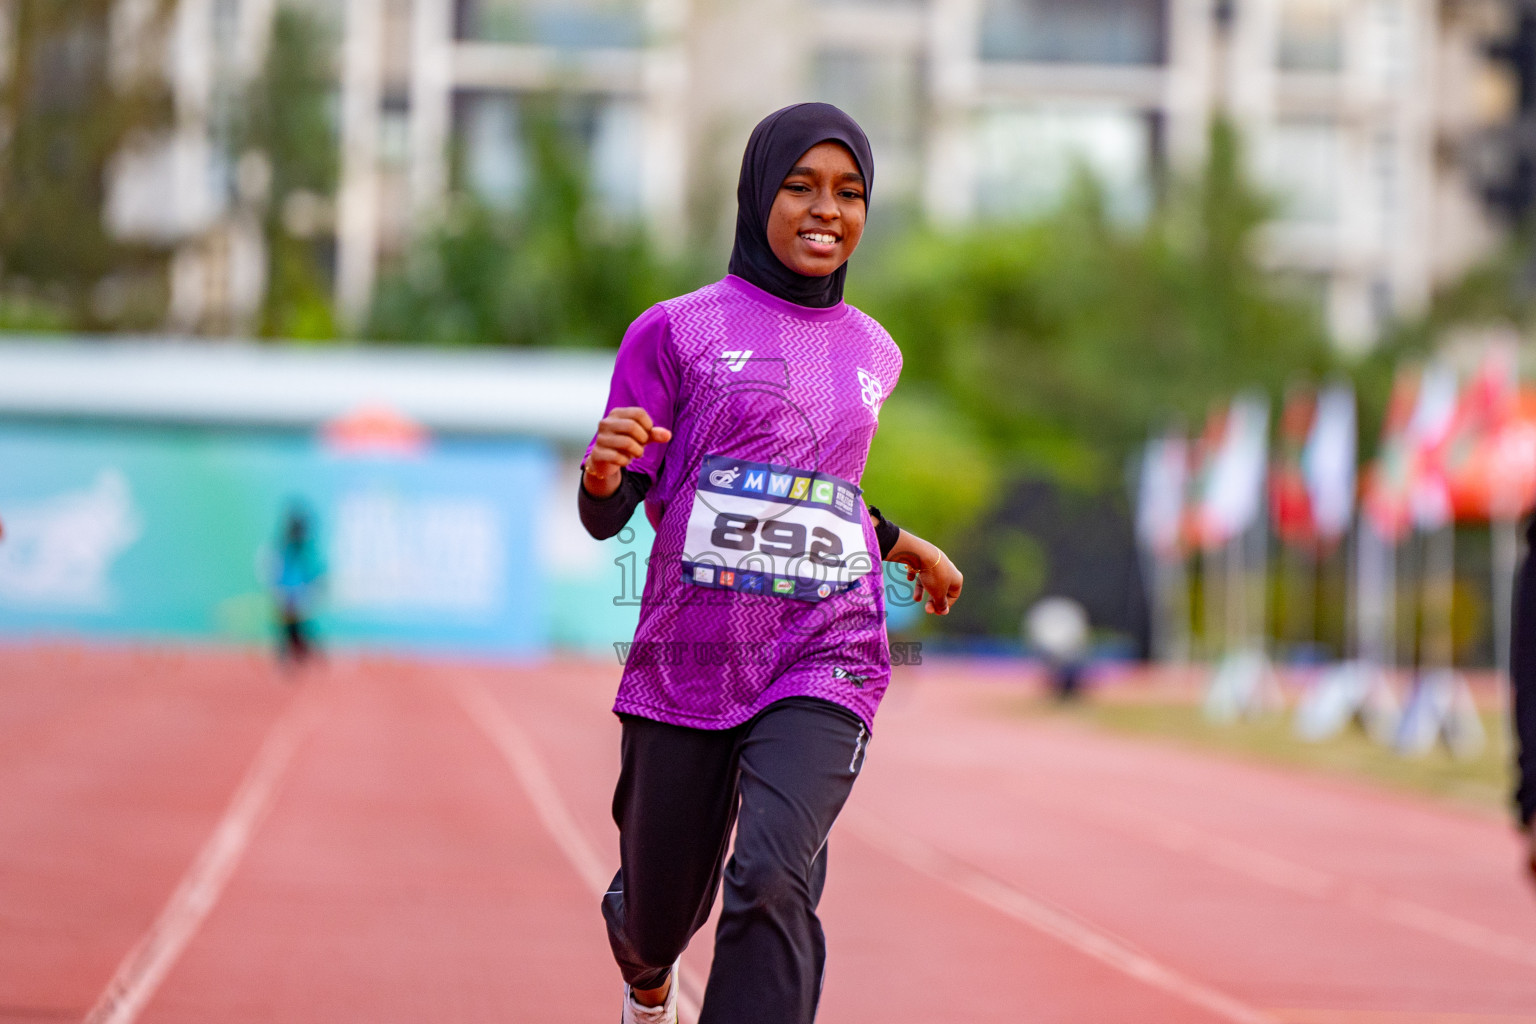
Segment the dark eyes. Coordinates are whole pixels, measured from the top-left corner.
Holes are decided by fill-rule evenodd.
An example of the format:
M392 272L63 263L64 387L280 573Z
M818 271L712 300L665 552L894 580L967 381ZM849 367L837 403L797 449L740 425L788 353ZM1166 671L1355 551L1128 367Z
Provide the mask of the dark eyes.
M796 194L808 194L814 190L808 185L798 182L786 182L781 188ZM852 188L839 190L837 194L841 198L852 201L863 200L863 192Z

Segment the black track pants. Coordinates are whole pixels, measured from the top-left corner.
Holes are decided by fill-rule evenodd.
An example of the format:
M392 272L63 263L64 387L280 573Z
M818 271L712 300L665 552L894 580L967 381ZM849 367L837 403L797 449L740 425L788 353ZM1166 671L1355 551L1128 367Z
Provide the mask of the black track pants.
M622 767L612 810L621 834L621 868L601 904L614 954L626 982L641 989L662 985L671 965L708 917L724 872L724 899L700 1024L812 1024L819 996L825 956L824 936L815 912L826 876L826 837L863 764L869 733L856 715L836 705L812 698L792 698L774 703L750 721L729 730L698 730L622 715ZM733 822L737 832L729 863L725 859Z

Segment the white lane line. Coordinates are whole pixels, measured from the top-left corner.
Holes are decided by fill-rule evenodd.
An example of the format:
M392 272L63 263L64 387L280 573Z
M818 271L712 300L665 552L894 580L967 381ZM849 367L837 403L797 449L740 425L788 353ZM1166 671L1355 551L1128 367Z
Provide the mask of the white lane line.
M529 739L496 699L481 686L463 679L456 679L455 692L472 721L484 732L507 762L532 803L542 823L586 887L599 895L605 892L612 875L604 869L602 859L586 838L555 786L547 767Z
M321 700L313 688L295 698L272 728L247 771L219 823L154 923L132 948L84 1020L85 1024L130 1024L137 1018L219 899L254 834L267 813L295 753L323 716Z
M1234 1024L1279 1024L1276 1018L1187 977L1132 948L1128 943L1069 913L1049 905L962 862L906 832L897 829L864 813L844 813L843 821L862 840L901 863L1051 937L1064 944L1139 981L1206 1010Z
M1151 843L1179 855L1197 859L1230 872L1303 897L1344 906L1355 911L1428 936L1529 967L1536 967L1536 943L1445 911L1286 858L1126 802L1074 798L1009 787L1009 799L1028 801L1033 806L1079 823L1109 829L1134 840Z
M1268 852L1129 805L1106 805L1102 821L1112 816L1120 820L1119 832L1151 841L1175 853L1191 856L1245 877L1316 900L1340 903L1360 912L1420 933L1529 967L1536 967L1536 943L1342 877L1297 863Z
M1487 927L1399 897L1380 894L1360 886L1353 886L1344 894L1348 903L1410 928L1477 950L1521 963L1528 967L1536 967L1536 945L1519 938L1501 933Z
M502 705L479 683L461 677L454 679L453 688L471 721L484 732L506 761L531 802L542 824L586 887L597 897L604 894L612 877L599 855L580 828L554 783L550 771L534 745ZM702 998L689 974L679 978L679 1014L689 1024L697 1021Z

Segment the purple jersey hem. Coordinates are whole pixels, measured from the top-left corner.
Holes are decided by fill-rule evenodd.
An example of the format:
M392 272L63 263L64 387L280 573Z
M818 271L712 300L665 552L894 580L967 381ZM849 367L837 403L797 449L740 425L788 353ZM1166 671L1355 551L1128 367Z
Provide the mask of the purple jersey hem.
M874 705L878 704L883 695L884 685L868 695L864 701L844 699L841 695L792 678L778 681L751 704L734 708L730 714L714 717L691 715L673 708L652 706L624 696L617 697L612 708L613 713L632 715L680 727L717 731L733 728L749 720L775 702L792 697L811 697L834 703L856 715L873 736Z

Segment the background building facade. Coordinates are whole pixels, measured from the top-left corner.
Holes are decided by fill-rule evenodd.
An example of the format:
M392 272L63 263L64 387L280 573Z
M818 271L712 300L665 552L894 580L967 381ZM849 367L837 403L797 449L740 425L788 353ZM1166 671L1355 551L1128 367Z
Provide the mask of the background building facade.
M1081 167L1097 177L1117 217L1141 217L1171 177L1200 168L1212 118L1223 113L1241 128L1252 172L1278 203L1265 240L1267 260L1316 297L1342 346L1364 348L1391 318L1421 311L1436 284L1454 277L1499 242L1509 208L1489 180L1487 139L1519 114L1520 78L1498 49L1519 38L1522 8L1506 0L765 0L288 0L313 14L333 47L339 184L334 203L319 212L336 242L330 267L339 317L356 330L364 321L382 267L401 258L412 240L441 222L448 195L467 191L494 205L515 205L529 173L525 117L530 98L559 94L563 125L586 160L591 188L607 216L642 219L663 247L726 247L740 144L756 119L782 104L815 97L842 105L867 126L880 159L880 199L943 226L981 219L1030 217L1056 205ZM117 235L172 244L170 322L178 328L233 334L247 328L267 283L254 211L269 185L259 156L231 148L228 112L262 67L281 0L115 0L109 47L121 75L163 73L174 97L174 125L153 139L132 139L114 167L104 216ZM0 24L14 23L18 3L0 4Z

